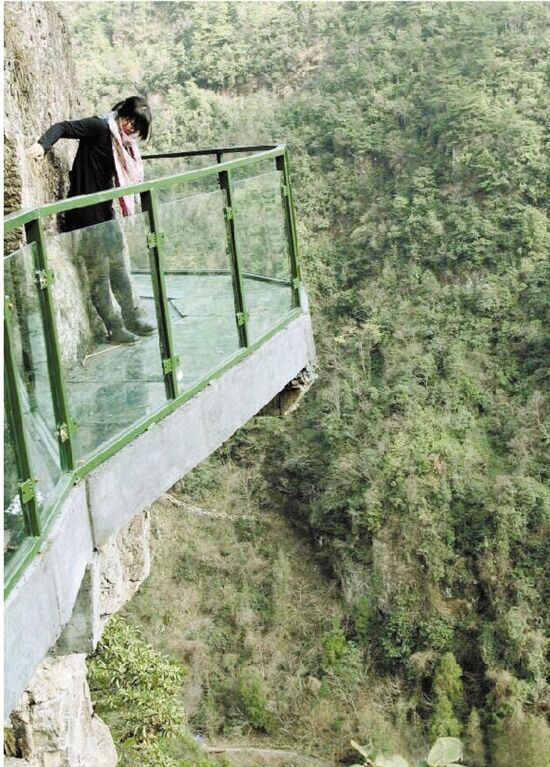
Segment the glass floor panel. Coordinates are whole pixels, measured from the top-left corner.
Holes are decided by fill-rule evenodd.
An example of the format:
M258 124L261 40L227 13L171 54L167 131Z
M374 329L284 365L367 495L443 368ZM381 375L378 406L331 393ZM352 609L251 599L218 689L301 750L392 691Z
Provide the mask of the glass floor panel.
M155 336L140 338L137 344L116 346L102 343L96 352L83 360L67 374L67 384L71 414L78 423L74 438L79 463L83 463L117 434L121 434L151 412L152 405L161 401L164 391L158 340ZM167 274L165 279L169 304L174 348L180 359L178 378L180 394L211 374L239 349L230 276L226 275L195 275ZM278 323L291 310L291 287L245 278L245 291L254 326L253 338L257 338ZM157 325L150 276L133 273L132 278L137 286L145 311L144 320Z

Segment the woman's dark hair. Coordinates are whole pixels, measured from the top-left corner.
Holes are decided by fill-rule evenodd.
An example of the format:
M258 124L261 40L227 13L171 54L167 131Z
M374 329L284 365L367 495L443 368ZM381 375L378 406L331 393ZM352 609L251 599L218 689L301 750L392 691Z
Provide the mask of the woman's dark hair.
M136 131L143 140L150 138L152 123L152 117L150 108L147 102L144 98L137 96L132 96L120 102L113 107L112 111L116 113L116 117L125 117L133 121Z

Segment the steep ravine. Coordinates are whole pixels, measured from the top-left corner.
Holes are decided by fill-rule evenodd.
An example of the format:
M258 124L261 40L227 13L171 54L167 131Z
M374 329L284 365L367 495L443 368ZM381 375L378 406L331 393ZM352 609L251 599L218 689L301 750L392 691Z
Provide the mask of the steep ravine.
M316 560L316 553L275 510L261 511L257 498L261 483L258 468L242 466L216 455L156 503L151 511L152 561L151 575L122 613L129 623L140 628L146 641L186 666L182 700L189 728L211 753L223 753L234 764L313 764L313 758L334 765L351 756L350 739L372 739L384 750L416 755L423 750L422 736L407 725L405 710L400 710L399 682L379 682L369 670L367 653L346 640L348 614L337 582L327 580ZM282 751L295 751L302 756L284 755ZM259 752L266 749L279 750L268 755Z

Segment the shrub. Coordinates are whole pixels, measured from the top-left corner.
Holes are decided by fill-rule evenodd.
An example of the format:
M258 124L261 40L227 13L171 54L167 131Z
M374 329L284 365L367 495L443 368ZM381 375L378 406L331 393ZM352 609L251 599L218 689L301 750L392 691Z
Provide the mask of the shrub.
M115 740L122 744L126 741L131 741L130 745L141 744L154 744L157 738L181 734L184 716L180 700L181 687L186 669L177 661L161 654L144 642L138 629L128 624L120 617L116 615L110 619L97 650L88 662L90 691L98 714L106 716Z
M492 764L502 767L548 767L550 763L550 728L544 719L531 714L524 714L519 711L505 719L491 729L490 740Z
M441 658L437 665L434 678L433 689L436 697L441 697L446 696L455 710L460 712L463 702L463 693L462 670L452 653L446 653Z
M414 620L409 609L405 606L397 605L390 615L386 616L383 627L384 633L381 640L381 644L386 660L392 665L399 665L408 659L415 649L415 629Z
M456 737L460 735L462 730L460 719L464 703L463 696L462 671L452 653L446 653L440 660L436 668L433 685L434 702L433 711L430 727L430 734L433 739L447 736Z
M237 704L241 714L255 729L269 733L273 726L273 718L272 714L268 709L268 700L264 682L260 676L253 670L246 670L241 673L238 681L236 689Z
M372 621L371 616L371 609L369 599L364 595L362 595L355 605L354 611L355 635L362 644L367 645L369 641Z
M343 632L340 628L335 628L325 634L322 638L322 651L321 664L322 670L326 672L337 668L339 664L345 655L348 645Z
M486 763L484 743L480 717L477 709L473 708L469 715L465 733L465 759L470 767L485 767Z

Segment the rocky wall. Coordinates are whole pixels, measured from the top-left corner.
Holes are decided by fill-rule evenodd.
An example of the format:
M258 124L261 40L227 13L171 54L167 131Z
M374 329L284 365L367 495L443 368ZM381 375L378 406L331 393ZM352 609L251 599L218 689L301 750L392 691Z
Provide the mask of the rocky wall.
M4 213L37 206L66 196L71 166L77 142L61 141L40 161L29 161L25 151L52 123L81 116L68 29L60 8L53 2L5 2L4 9L5 74L4 81ZM86 677L85 653L74 650L79 641L84 646L82 626L89 626L75 615L75 625L67 627L66 639L40 665L18 704L11 713L5 741L6 766L18 767L115 767L117 756L108 728L93 712ZM56 276L53 288L60 345L65 365L71 366L91 348L94 337L102 332L101 324L90 302L88 279L83 265L75 255L72 235L60 235L57 220L52 217L43 220L50 246L48 250L49 264ZM98 592L83 595L76 609L88 609L87 597L98 600L99 631L88 638L87 652L92 650L109 615L117 611L133 595L150 570L148 514L141 514L97 553ZM5 290L13 302L12 321L15 346L25 346L25 316L38 311L37 290L31 253L25 247L25 233L21 228L3 240L6 256L22 248L22 252L5 263ZM17 657L6 658L6 663L17 663Z
M86 675L85 655L74 654L68 656L48 657L42 662L20 703L11 714L11 727L7 729L5 743L6 767L114 767L117 763L117 753L108 727L93 711Z
M5 57L4 82L4 213L33 207L65 197L68 189L69 171L76 149L76 142L61 141L40 161L29 161L25 151L52 123L80 116L75 73L67 25L57 4L49 2L4 2L4 35ZM50 264L55 274L55 297L61 348L66 365L73 363L91 347L93 338L100 330L99 321L89 301L89 286L84 267L71 251L70 243L65 236L51 249ZM15 316L28 310L29 305L36 304L33 267L29 252L6 264L6 292L22 306L16 306ZM25 242L24 231L17 230L4 239L4 250L6 255L21 247ZM49 235L57 232L58 222L52 216L43 222Z
M135 516L127 526L109 540L99 551L100 585L99 610L101 631L109 617L117 612L132 598L149 574L151 566L150 549L150 525L149 512L147 511Z

